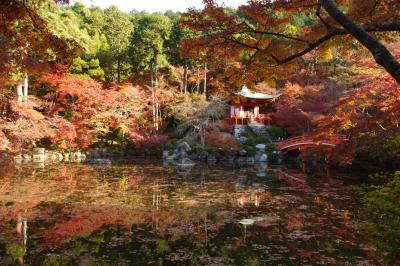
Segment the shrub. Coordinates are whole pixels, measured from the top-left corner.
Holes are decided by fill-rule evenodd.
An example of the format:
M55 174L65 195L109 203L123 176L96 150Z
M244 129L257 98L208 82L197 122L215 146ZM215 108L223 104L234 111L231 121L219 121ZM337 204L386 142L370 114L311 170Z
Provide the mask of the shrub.
M277 162L279 157L278 156L277 154L271 151L269 151L268 153L267 151L268 159L269 161L273 162Z
M271 140L269 138L265 137L255 137L254 140L255 143L258 144L266 144L266 145L271 143Z
M208 154L217 154L219 151L219 149L214 147L208 147L205 149Z
M256 147L254 146L258 143L256 143L254 138L250 137L249 137L244 144L246 146L251 146Z
M36 111L37 107L45 104L38 99L31 97L29 102L22 105L15 101L10 101L10 110L11 114L9 120L0 120L0 139L1 143L0 148L6 150L18 151L18 150L30 148L36 144L40 145L42 140L49 146L52 144L59 144L59 147L64 149L69 146L77 146L77 132L75 126L70 122L58 115L48 116L43 115L43 113Z
M178 143L179 140L177 139L170 139L167 143L165 148L170 151L173 151L176 147Z
M282 128L278 127L271 127L267 128L267 130L271 137L276 138L280 138L284 137L284 133Z
M394 134L390 136L384 137L366 133L358 139L357 144L357 150L353 162L353 167L362 169L366 169L371 172L375 172L383 169L385 170L394 171L400 167L400 134Z
M359 224L360 229L365 231L369 239L384 255L385 264L393 265L400 260L400 207L399 203L400 193L400 172L396 172L392 180L385 185L379 186L371 186L369 191L363 193L363 201L365 204L366 210L369 214L369 218Z
M254 145L245 145L247 144L243 145L243 149L246 150L248 156L255 156L258 150Z
M238 150L239 148L239 144L236 138L235 137L228 133L222 132L217 128L212 128L212 129L205 132L205 146L208 148L220 148L226 150Z
M276 145L272 143L268 143L270 144L266 144L266 151L270 152L275 151L277 151L278 150Z
M74 117L74 112L72 111L67 111L63 112L60 112L60 116L61 115L66 119L69 121L72 121Z

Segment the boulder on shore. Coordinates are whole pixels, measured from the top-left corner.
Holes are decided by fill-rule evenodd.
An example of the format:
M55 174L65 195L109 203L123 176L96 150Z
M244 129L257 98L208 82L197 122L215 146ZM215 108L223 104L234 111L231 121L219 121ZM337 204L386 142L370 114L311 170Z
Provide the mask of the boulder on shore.
M190 159L187 153L190 149L190 145L187 142L183 141L178 144L172 155L169 155L169 151L165 151L163 154L164 161L165 160L174 164L185 167L194 165L193 161Z

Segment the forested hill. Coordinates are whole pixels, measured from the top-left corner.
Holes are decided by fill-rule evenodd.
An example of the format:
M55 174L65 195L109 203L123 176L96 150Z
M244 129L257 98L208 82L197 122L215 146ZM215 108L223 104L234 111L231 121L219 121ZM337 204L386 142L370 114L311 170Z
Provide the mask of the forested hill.
M52 2L42 7L41 14L48 22L49 29L55 34L63 39L72 40L81 48L76 55L70 68L70 72L85 78L89 77L109 82L117 81L119 71L121 80L129 79L134 74L149 69L155 54L157 54L157 62L160 67L172 65L182 65L182 60L179 55L179 44L184 32L178 25L180 13L169 11L163 14L159 13L136 12L124 13L114 6L104 10L98 7L86 7L79 3L69 6L61 6Z

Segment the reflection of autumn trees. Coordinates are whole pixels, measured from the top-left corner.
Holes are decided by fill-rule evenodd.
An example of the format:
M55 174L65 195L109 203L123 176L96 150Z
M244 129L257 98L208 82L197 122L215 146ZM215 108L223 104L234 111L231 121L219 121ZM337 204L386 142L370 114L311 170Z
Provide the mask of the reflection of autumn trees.
M352 207L347 204L351 192L344 189L341 183L334 180L325 183L313 180L312 189L302 190L298 188L292 189L290 184L276 189L270 189L263 185L263 180L257 180L250 168L246 180L240 188L235 186L239 174L234 170L225 170L225 176L220 170L193 169L190 175L183 177L177 176L175 170L155 165L138 165L134 166L116 165L98 168L82 165L67 165L51 166L47 169L20 169L21 173L18 178L3 178L0 194L0 214L3 224L0 228L5 239L12 239L16 233L15 228L8 226L12 220L18 221L18 214L23 213L29 226L30 238L40 239L40 249L59 248L60 252L67 254L69 249L75 249L72 245L98 238L110 229L125 232L139 231L132 235L125 235L127 243L142 241L142 248L149 248L146 243L153 243L155 238L160 239L155 250L173 250L181 245L197 247L202 254L208 254L207 248L212 245L222 254L231 257L239 251L257 259L260 255L246 245L253 243L264 243L259 245L267 245L272 240L277 247L270 252L291 252L295 254L312 254L303 261L318 259L317 241L331 242L330 238L337 237L352 244L338 244L334 249L342 249L348 246L356 248L357 239L353 234ZM242 219L258 217L244 236L238 221ZM306 240L315 244L303 246ZM136 234L151 234L142 236L140 240ZM102 239L97 245L109 240ZM124 245L118 242L114 245Z

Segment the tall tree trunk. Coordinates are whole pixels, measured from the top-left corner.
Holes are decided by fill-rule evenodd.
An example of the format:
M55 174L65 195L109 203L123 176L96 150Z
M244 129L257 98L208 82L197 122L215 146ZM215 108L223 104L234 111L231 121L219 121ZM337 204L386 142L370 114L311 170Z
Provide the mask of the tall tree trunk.
M117 60L117 80L119 84L121 81L121 61L120 56L118 53Z
M324 8L330 16L344 28L355 38L371 52L376 62L380 65L400 84L400 63L396 59L384 45L378 40L367 32L361 27L353 22L350 18L340 11L334 0L319 0L319 2Z
M153 127L156 128L156 103L155 96L154 79L154 72L153 74L154 68L153 63L151 63L150 75L151 83L152 101L152 107L153 123Z
M205 63L204 66L204 85L203 83L204 87L203 90L204 96L206 96L207 90L207 63Z
M197 67L196 82L196 87L197 93L200 93L200 81L201 83L200 74L200 69L201 68Z
M28 97L28 88L29 86L28 75L29 74L25 73L24 86L23 97L24 95L24 100L27 101Z
M184 66L184 82L183 87L183 91L186 95L188 84L188 67L186 63Z
M157 60L155 60L155 67L154 76L155 84L154 88L155 102L155 128L157 132L159 129L159 106L157 94L158 86L158 69Z
M17 90L18 102L22 102L23 100L23 95L24 97L23 90L23 86L20 82L17 86Z

